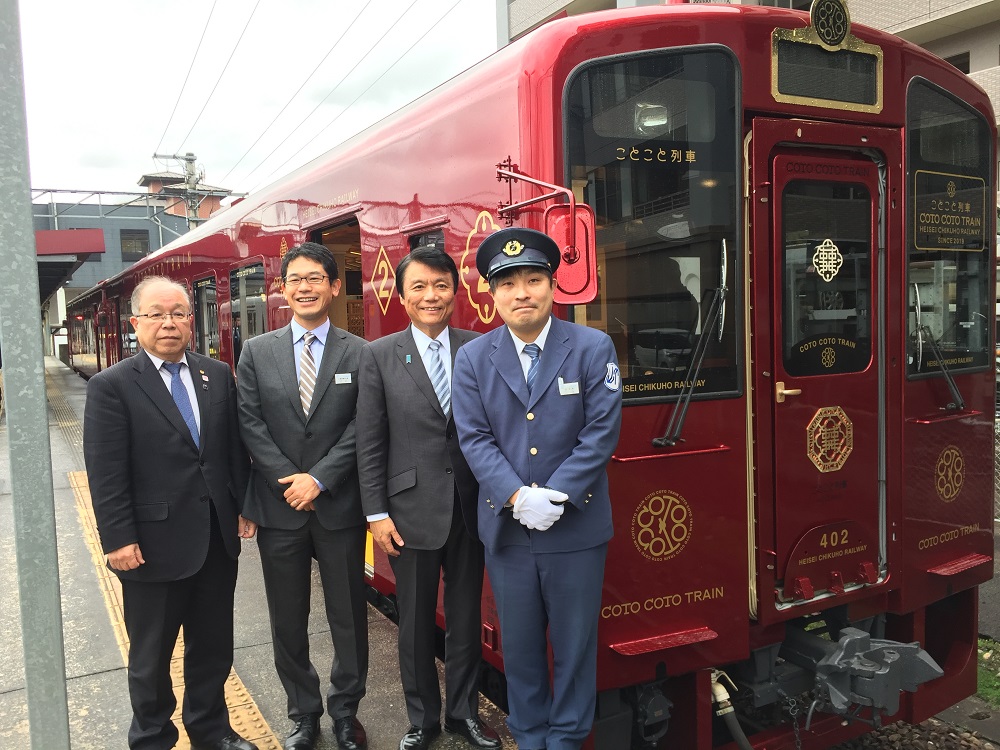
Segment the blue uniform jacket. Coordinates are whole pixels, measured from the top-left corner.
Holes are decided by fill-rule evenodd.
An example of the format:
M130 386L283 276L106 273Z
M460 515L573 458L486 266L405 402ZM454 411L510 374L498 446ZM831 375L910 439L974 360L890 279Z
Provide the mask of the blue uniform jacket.
M604 332L553 318L531 397L511 336L504 325L464 345L457 353L453 381L453 412L462 450L479 483L478 526L482 541L490 553L509 544L529 544L533 552L561 552L587 549L610 540L613 530L606 466L618 441L621 419L621 381L613 342ZM546 486L570 495L564 515L547 531L527 531L503 505L521 486Z

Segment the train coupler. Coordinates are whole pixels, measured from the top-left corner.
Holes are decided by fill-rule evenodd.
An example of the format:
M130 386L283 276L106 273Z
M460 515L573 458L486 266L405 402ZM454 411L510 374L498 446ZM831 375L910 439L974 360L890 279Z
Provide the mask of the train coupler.
M870 707L873 723L879 726L882 715L891 716L899 710L899 696L901 691L915 692L919 685L943 675L943 670L917 642L908 643L872 638L869 633L855 628L840 628L838 641L828 640L805 630L790 629L779 654L786 660L815 674L814 694L815 698L806 723L807 728L815 709L844 716L851 720L860 720L860 708Z

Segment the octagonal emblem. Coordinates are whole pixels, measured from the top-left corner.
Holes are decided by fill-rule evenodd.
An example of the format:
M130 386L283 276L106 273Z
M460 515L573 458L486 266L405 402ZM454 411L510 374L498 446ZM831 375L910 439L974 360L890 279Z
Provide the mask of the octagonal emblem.
M853 450L853 423L840 406L820 408L807 426L807 455L820 472L826 473L840 470Z

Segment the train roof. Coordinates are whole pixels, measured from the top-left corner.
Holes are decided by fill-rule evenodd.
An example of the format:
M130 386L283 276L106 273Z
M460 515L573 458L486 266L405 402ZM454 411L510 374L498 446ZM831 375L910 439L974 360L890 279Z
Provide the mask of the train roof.
M511 69L520 70L536 68L539 61L555 59L566 48L593 34L611 31L626 25L641 34L643 27L654 29L665 22L679 27L684 21L697 22L702 26L706 44L717 41L718 29L723 28L725 19L739 19L739 27L745 35L748 27L763 27L767 34L776 27L795 29L809 26L809 14L803 11L757 6L698 3L653 6L597 11L552 20L523 36L269 185L216 213L202 225L176 239L132 266L97 286L102 286L154 263L170 253L221 232L226 232L257 212L296 193L294 186L313 182L345 156L355 158L379 147L388 131L396 135L423 126L435 117L436 102L467 89L508 74ZM867 26L852 24L851 32L864 41L882 48L887 57L905 55L917 58L953 77L956 71L946 63L922 48L892 35ZM988 109L988 95L969 79L970 90L977 90Z

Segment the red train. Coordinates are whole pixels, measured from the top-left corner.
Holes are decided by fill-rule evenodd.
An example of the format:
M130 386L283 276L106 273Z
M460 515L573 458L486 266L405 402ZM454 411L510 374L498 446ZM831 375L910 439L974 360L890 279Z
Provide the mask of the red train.
M73 366L88 373L135 352L128 299L137 279L154 272L185 281L194 293L197 350L232 363L242 341L288 322L277 280L282 252L307 239L332 248L344 270L345 290L330 313L335 324L373 340L408 322L395 297L393 267L413 246L435 244L453 254L462 271L455 325L484 331L500 322L473 260L478 243L492 230L512 223L550 231L564 249L557 314L608 331L618 348L625 400L621 441L609 467L616 526L608 557L600 635L598 712L591 742L600 750L640 747L824 748L888 721L920 722L976 690L977 586L992 577L996 127L987 95L950 65L891 35L852 25L840 0L816 0L811 14L753 6L673 5L593 13L552 21L283 180L234 206L71 304ZM489 590L483 600L483 654L492 696L502 700L502 645ZM384 601L394 592L391 570L378 553L370 558L371 585Z

